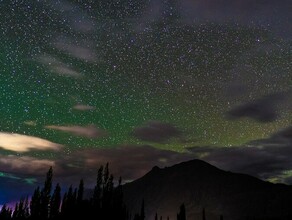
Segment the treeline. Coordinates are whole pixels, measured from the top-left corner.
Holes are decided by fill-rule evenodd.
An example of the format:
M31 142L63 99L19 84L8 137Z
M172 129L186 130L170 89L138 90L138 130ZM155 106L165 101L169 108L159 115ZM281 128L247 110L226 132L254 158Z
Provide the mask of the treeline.
M44 184L42 188L38 187L35 190L30 200L27 198L23 198L17 203L13 209L10 208L6 205L3 206L0 212L0 220L22 220L26 219L31 220L42 220L79 219L84 218L89 219L112 220L116 219L123 220L130 220L131 218L123 201L122 181L120 177L118 185L114 188L114 179L113 175L109 173L108 163L106 166L101 166L98 171L96 183L92 197L89 199L84 199L84 183L81 179L78 188L73 188L72 184L62 197L61 191L61 187L58 183L52 192L53 171L52 167L48 170Z
M140 212L132 216L124 203L123 198L122 180L120 178L116 187L114 185L114 178L112 174L110 174L108 164L105 166L101 166L98 171L96 180L96 184L94 188L93 195L88 199L84 198L84 183L81 178L78 188L73 188L71 184L70 188L62 196L60 184L56 184L54 190L52 190L53 180L53 170L51 166L46 175L46 179L42 188L38 187L35 189L30 201L27 197L21 199L15 205L13 209L4 204L0 212L0 220L50 220L73 219L80 219L85 218L88 220L92 219L103 220L145 220L145 216L144 201L142 201ZM186 220L186 212L184 204L182 204L177 215L177 220ZM203 208L202 216L202 220L206 220L205 211ZM157 213L154 220L158 220ZM220 216L220 220L223 220L223 216ZM162 216L158 219L162 220ZM169 220L169 216L165 219Z

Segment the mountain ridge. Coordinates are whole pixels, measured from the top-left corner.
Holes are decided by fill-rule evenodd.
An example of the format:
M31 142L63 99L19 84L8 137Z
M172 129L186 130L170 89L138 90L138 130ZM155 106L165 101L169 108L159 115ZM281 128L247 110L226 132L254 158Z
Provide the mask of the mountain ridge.
M225 219L241 220L255 217L255 219L267 219L271 218L280 219L287 219L292 216L292 187L284 184L275 184L261 180L249 175L224 171L210 164L200 160L191 160L174 165L170 167L160 168L156 166L152 168L149 172L142 177L130 183L124 185L125 202L134 212L138 212L142 200L145 200L146 219L153 219L156 212L164 217L168 216L174 220L180 206L183 202L186 206L187 215L188 219L200 219L202 209L205 208L208 220L219 219L219 215L223 215Z

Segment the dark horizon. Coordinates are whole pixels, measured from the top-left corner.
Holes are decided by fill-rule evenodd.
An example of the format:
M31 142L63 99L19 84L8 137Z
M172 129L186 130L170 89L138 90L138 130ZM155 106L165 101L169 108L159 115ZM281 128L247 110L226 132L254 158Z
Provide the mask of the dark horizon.
M182 220L192 219L213 220L220 218L220 220L227 219L241 220L245 219L264 220L262 219L285 220L291 219L292 186L281 184L274 184L266 182L246 174L234 173L222 170L204 161L196 159L163 168L154 167L142 177L130 183L123 184L121 177L117 180L111 173L109 163L99 167L97 174L95 186L89 190L81 178L78 185L71 184L69 188L65 189L54 180L54 173L52 167L48 170L44 183L36 188L31 196L23 196L14 204L5 204L0 211L0 219L10 220L43 219L53 219L58 220L76 218L97 219L144 220L158 219L164 218Z

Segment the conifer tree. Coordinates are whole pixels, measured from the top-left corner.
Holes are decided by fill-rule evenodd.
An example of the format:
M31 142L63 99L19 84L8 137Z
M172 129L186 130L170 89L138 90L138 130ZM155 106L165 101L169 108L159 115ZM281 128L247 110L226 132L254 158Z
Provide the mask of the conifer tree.
M61 211L62 216L65 216L67 212L68 208L67 197L67 192L65 192L63 196L62 202Z
M18 219L19 215L19 205L18 201L15 205L14 210L12 216L13 219Z
M40 215L41 219L47 219L49 216L50 207L51 191L52 186L53 170L51 166L49 170L47 173L46 178L43 189L42 188L40 199Z
M29 214L28 199L27 196L24 200L24 198L21 198L19 202L16 203L12 217L14 219L27 219L29 216Z
M140 220L140 218L139 214L135 214L134 219L135 220Z
M143 220L145 219L145 209L144 205L145 207L144 200L143 198L142 202L140 214L140 219Z
M103 175L103 190L107 187L109 178L109 164L107 163L104 170Z
M94 189L94 192L92 200L93 200L93 206L98 209L101 207L101 200L100 202L101 198L102 191L103 179L103 166L99 166L101 167L99 168L97 176L96 185Z
M81 203L83 199L84 187L84 183L83 179L81 179L79 185L78 189L77 202L78 204L82 204Z
M117 211L114 212L113 218L116 219L120 218L121 219L125 219L127 214L127 212L124 205L123 200L122 182L122 178L120 176L118 186L114 189L113 198L113 209Z
M202 220L206 220L205 212L205 208L203 208L202 215Z
M50 218L56 218L59 214L60 207L61 201L61 188L59 184L60 183L58 183L55 188L54 192L52 196L52 198L50 202Z
M177 220L186 220L186 215L185 206L183 203L180 207L180 211L177 215Z
M73 188L72 184L69 188L67 195L67 206L68 210L74 210L75 203L76 199L76 191L75 189L73 193Z
M12 210L9 208L8 208L6 204L4 204L0 212L0 219L3 220L10 220L12 217Z
M41 197L41 194L40 189L38 186L35 190L31 199L30 206L30 214L32 219L39 219L40 217L40 207L41 201L40 202Z

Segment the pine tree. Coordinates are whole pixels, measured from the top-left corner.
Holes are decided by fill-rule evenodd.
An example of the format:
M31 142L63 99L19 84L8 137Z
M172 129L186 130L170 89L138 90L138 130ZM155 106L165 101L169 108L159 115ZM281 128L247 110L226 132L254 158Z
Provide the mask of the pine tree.
M186 215L185 206L183 203L180 207L180 211L177 215L177 220L186 220Z
M77 202L78 204L82 204L81 203L83 199L84 187L84 183L83 179L81 179L79 185L78 189Z
M135 220L140 220L140 218L139 214L135 214L134 219Z
M14 210L12 216L13 219L17 219L19 216L19 205L18 201L15 205Z
M113 198L113 209L116 210L113 214L113 219L126 219L127 212L124 205L123 200L122 182L122 178L120 176L118 186L114 189Z
M65 192L63 196L62 202L61 211L62 216L65 216L67 214L68 210L68 205L67 200L68 202L67 197L67 192Z
M4 204L0 212L0 219L3 220L10 220L12 217L12 210L9 208L8 208L6 204Z
M60 183L58 183L55 188L54 192L52 196L52 198L50 202L50 218L55 218L59 215L61 200L61 188L59 184Z
M98 209L101 207L101 200L100 202L101 198L102 191L103 179L103 166L99 166L101 167L99 168L96 182L96 185L94 189L94 192L92 200L93 202L93 206Z
M49 217L50 207L50 201L51 195L50 197L52 185L53 171L52 167L51 166L48 172L47 171L46 179L44 185L44 186L41 192L40 203L40 215L41 219L46 219Z
M202 220L206 220L205 212L205 208L203 208L202 215Z
M107 163L104 170L103 177L103 191L105 189L108 183L109 177L109 164Z
M31 199L30 206L30 210L31 218L34 219L39 219L40 217L40 208L41 200L40 202L41 196L40 188L38 186L35 190Z
M143 220L145 219L145 207L143 206L145 206L144 202L144 198L142 201L140 215L140 219Z
M28 197L26 197L24 203L24 214L25 218L28 218L30 216L29 209L29 201Z
M21 198L19 202L16 203L12 217L14 219L27 219L29 216L29 214L28 199L27 196L24 200L24 198Z
M67 195L67 204L68 210L73 210L75 205L76 197L76 189L73 193L73 187L72 184L69 188Z

